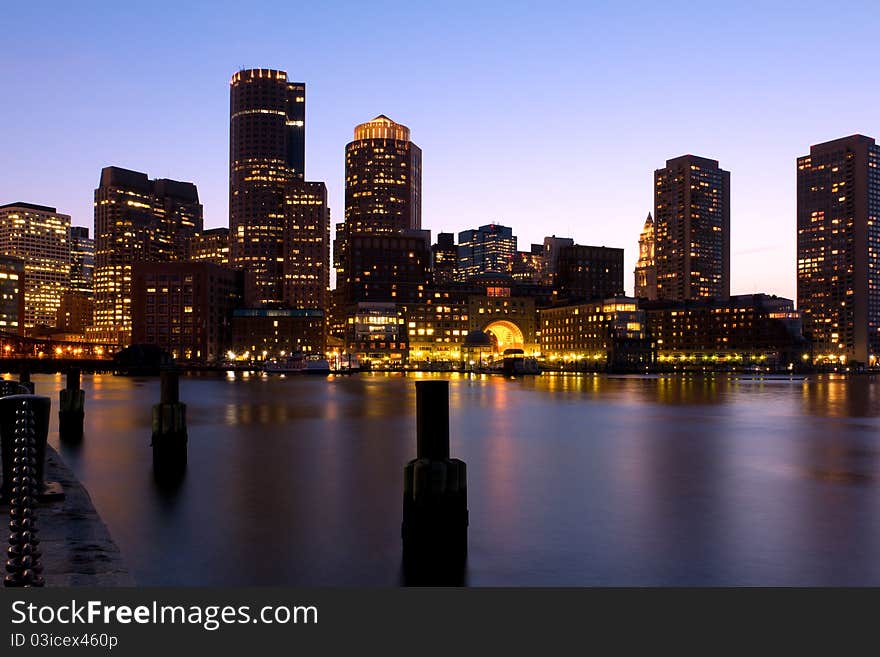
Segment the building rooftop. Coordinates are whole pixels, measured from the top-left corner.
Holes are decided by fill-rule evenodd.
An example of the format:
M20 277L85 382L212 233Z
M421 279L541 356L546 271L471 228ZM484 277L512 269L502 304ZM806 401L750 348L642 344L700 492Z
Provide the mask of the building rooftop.
M45 212L56 213L57 209L53 207L27 203L19 201L20 202L11 203L3 205L0 205L0 209L13 208L23 208Z

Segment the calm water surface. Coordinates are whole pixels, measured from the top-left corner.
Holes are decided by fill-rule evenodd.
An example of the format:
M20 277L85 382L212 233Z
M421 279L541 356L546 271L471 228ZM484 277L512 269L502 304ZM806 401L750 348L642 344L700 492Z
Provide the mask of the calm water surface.
M470 524L469 585L880 585L880 384L866 378L763 383L725 378L644 378L546 375L517 381L493 377L471 379L451 376L452 453L468 463ZM87 399L85 439L81 447L59 449L89 491L140 585L271 585L392 586L400 584L400 530L403 465L415 455L414 376L374 374L340 378L190 377L181 380L181 398L189 404L189 464L185 479L175 491L157 488L151 472L150 407L159 398L158 379L83 375ZM62 376L34 376L39 393L52 395L54 416ZM55 416L49 440L58 447Z

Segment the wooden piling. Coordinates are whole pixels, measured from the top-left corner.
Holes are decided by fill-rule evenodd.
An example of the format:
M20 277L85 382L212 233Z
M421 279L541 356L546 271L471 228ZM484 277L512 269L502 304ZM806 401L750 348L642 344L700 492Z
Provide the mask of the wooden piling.
M152 407L152 443L154 472L160 476L181 474L185 470L187 461L187 444L188 440L186 420L186 404L179 402L179 374L177 370L163 370L160 375L160 402Z
M421 381L416 383L417 429L417 457L406 465L404 473L404 498L402 532L405 581L411 584L451 585L462 583L467 553L467 534L468 522L466 465L463 461L449 457L449 381Z
M64 441L75 442L82 440L83 434L85 393L80 386L80 368L71 367L67 372L66 387L59 391L60 400L59 409L59 438Z

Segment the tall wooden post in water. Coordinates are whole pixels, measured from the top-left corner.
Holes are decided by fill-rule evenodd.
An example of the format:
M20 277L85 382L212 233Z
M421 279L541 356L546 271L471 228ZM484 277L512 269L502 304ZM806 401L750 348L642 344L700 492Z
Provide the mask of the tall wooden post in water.
M67 373L66 388L59 391L60 398L59 419L59 436L61 440L74 442L81 440L83 436L84 406L85 393L80 386L80 368L71 367Z
M186 467L187 457L187 447L186 404L179 402L179 373L175 370L163 370L160 376L160 402L152 407L152 443L154 472L160 476L182 474Z
M404 573L408 584L456 584L462 582L467 553L467 531L468 523L466 465L462 460L449 458L449 381L420 381L416 384L417 446L417 457L406 465L404 475L404 495L402 528Z

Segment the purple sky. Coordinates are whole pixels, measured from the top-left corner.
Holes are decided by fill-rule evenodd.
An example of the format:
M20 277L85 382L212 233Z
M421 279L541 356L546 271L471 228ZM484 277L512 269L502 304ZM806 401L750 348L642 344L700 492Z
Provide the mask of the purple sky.
M208 227L228 225L228 80L237 68L262 66L287 70L291 78L307 84L307 178L327 182L334 223L343 217L344 148L356 124L383 113L411 128L413 139L423 150L423 225L430 230L453 232L491 222L512 226L522 249L548 234L571 236L578 242L626 248L626 291L632 292L638 233L652 202L652 172L670 158L689 152L718 160L732 177L732 293L762 291L795 296L795 160L813 144L857 132L880 135L877 21L880 11L874 3L636 3L539 3L535 2L401 3L178 2L122 3L80 2L9 3L4 9L0 158L0 204L19 200L55 206L79 224L92 227L92 196L102 166L117 165L198 184Z

